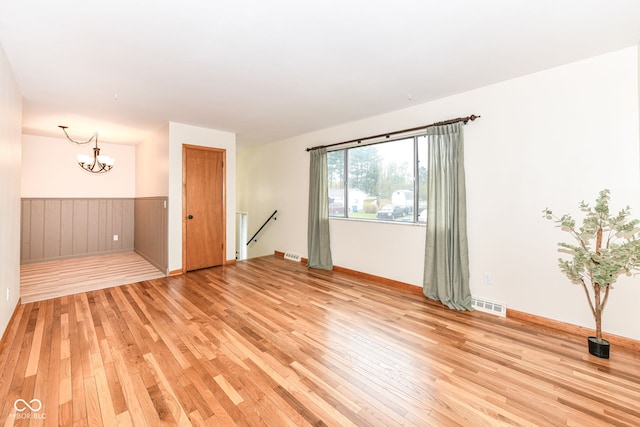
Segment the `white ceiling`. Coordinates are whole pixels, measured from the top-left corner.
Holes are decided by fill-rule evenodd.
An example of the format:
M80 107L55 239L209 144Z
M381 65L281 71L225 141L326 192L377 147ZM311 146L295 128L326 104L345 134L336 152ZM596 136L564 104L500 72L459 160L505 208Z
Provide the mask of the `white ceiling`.
M279 0L58 0L0 0L0 40L24 97L23 132L61 137L57 124L67 125L72 136L81 139L98 130L102 142L136 143L170 121L235 132L240 146L265 143L399 109L640 43L640 1L636 0Z

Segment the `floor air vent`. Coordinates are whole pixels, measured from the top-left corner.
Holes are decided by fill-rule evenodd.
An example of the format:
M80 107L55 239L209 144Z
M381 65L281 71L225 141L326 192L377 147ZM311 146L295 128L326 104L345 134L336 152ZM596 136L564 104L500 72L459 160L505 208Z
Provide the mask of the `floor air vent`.
M284 257L286 259L298 262L300 262L301 258L298 254L290 252L285 252Z
M484 312L496 315L503 317L506 317L506 304L488 300L481 298L476 297L472 297L472 305L474 309Z

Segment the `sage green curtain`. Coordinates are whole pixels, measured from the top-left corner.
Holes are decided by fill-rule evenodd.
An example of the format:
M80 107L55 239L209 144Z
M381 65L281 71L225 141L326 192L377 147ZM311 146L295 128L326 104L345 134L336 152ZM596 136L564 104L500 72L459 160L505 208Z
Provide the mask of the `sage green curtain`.
M325 148L310 150L310 172L308 222L308 267L329 270L333 269L330 247L330 235L328 205L328 190L327 153Z
M426 242L423 290L424 295L429 298L440 301L451 309L464 310L472 310L469 286L469 268L467 234L463 128L463 124L459 122L454 124L430 127L427 132L428 154Z

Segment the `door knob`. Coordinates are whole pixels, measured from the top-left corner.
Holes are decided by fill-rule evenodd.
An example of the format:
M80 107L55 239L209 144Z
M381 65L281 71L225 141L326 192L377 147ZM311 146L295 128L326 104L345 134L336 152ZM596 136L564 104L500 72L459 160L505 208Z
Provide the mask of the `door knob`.
M187 218L189 219L193 219L193 215L188 215Z

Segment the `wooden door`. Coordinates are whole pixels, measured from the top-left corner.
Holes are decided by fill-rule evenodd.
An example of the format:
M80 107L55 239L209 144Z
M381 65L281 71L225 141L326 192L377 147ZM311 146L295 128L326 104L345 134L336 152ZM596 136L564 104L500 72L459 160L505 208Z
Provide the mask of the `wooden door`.
M183 269L187 271L222 265L225 259L226 226L225 209L225 173L224 166L225 150L183 145L183 152Z

